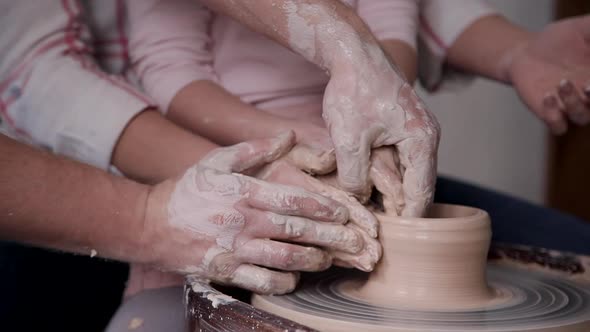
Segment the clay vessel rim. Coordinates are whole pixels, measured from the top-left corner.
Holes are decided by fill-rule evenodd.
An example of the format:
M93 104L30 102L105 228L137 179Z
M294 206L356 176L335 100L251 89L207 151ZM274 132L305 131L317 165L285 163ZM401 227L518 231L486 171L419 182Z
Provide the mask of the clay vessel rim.
M377 218L380 220L382 225L387 225L391 227L399 227L415 229L425 229L435 231L465 230L485 228L490 225L489 216L484 210L468 206L449 204L433 204L433 209L444 210L442 209L451 210L451 214L456 214L457 217L428 218L408 217L385 215L381 213L376 213Z

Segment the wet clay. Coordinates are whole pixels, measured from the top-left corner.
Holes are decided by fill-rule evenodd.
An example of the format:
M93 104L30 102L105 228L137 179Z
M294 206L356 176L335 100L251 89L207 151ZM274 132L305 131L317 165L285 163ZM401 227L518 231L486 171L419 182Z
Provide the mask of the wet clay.
M284 296L254 296L251 303L259 308L322 331L514 331L559 332L590 331L590 286L527 270L497 266L486 266L486 258L491 238L490 219L486 212L478 209L451 205L434 205L426 218L412 218L377 215L382 227L380 236L383 246L383 258L375 271L367 275L353 270L335 269L322 273L311 274L294 293Z
M430 310L453 310L482 307L498 300L496 293L487 285L485 269L487 254L491 239L490 219L487 213L481 210L462 206L450 205L435 205L431 210L428 218L415 218L378 215L381 226L381 241L383 248L383 257L376 269L366 281L352 281L341 285L340 291L344 294L375 304L411 309Z

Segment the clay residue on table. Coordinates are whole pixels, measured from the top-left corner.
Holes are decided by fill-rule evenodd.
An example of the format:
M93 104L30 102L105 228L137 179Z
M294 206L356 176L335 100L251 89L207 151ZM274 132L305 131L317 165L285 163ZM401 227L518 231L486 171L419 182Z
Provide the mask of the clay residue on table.
M590 282L590 256L578 255L572 253L520 245L500 244L494 244L491 248L488 257L488 259L498 264L504 264L529 269L537 270L578 281Z

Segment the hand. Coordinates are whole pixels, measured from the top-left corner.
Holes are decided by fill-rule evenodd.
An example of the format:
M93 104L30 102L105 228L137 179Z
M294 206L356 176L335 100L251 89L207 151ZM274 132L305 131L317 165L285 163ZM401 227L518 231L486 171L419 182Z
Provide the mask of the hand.
M223 149L215 150L176 181L167 181L154 187L148 198L145 221L144 239L146 253L152 258L149 263L163 270L196 275L203 278L248 289L260 293L283 293L291 291L295 286L298 274L288 271L318 271L331 266L331 256L317 247L354 253L358 251L363 241L356 232L342 225L348 220L348 210L333 200L298 188L269 183L236 173L269 163L284 155L295 142L292 133L275 139L243 143ZM292 243L280 242L275 240L285 240ZM263 267L281 270L277 272Z
M312 174L327 174L333 172L336 168L336 158L332 141L326 128L312 124L303 122L291 122L290 127L294 129L297 137L297 143L289 153L287 157L292 164L298 168Z
M375 265L381 257L382 250L380 243L376 239L378 232L378 222L375 216L369 211L352 196L334 186L328 184L332 176L325 176L320 179L314 177L307 174L290 163L287 157L272 163L264 168L258 173L257 177L267 181L300 187L311 192L317 193L339 202L349 210L350 220L346 227L358 234L362 241L362 245L358 247L345 250L339 249L333 249L329 251L333 259L333 264L345 267L354 267L366 272L372 271Z
M285 157L293 166L281 173L277 171L284 168L284 165L278 166L279 160L266 167L275 169L280 183L300 186L308 190L325 195L338 201L348 208L353 219L354 211L367 211L372 218L371 213L356 200L347 194L345 201L337 198L344 193L335 179L335 158L331 141L327 129L313 124L305 123L296 123L290 127L296 128L298 143ZM371 165L369 171L370 184L382 194L384 210L391 214L399 215L404 207L403 189L399 167L399 158L396 152L390 146L373 150L371 154ZM314 179L309 180L309 176L299 170L314 174L326 175L320 177L321 181ZM335 190L336 196L325 193L327 188L329 193ZM370 233L374 232L365 225L364 229ZM331 152L320 154L315 151L327 151ZM274 174L269 180L278 180ZM293 179L296 182L285 182ZM331 155L334 159L326 157ZM281 176L279 174L289 174Z
M507 75L523 100L534 113L549 126L553 133L562 134L566 132L568 127L568 118L571 123L578 125L585 125L590 123L590 15L559 21L550 25L523 45L518 46L507 56L508 60L505 67Z
M423 214L426 208L432 202L436 173L436 163L440 129L435 117L426 109L413 89L395 70L393 66L385 57L382 51L378 50L358 58L355 66L349 66L333 73L325 92L324 100L323 115L333 141L337 160L339 181L342 187L363 197L367 197L371 189L368 177L371 152L373 148L383 147L396 148L403 168L402 179L403 197L405 204L401 213L405 216L418 216Z

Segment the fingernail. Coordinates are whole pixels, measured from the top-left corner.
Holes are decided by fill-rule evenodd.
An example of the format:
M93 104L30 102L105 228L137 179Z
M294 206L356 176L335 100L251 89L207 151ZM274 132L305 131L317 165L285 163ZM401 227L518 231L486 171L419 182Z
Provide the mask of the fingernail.
M373 226L369 229L368 233L371 238L377 238L378 234L378 226Z
M588 114L584 113L580 114L577 114L573 116L573 122L578 125L580 126L584 126L590 123L590 117Z
M552 132L557 136L561 136L564 135L567 131L567 126L559 125L560 126L555 126L552 128Z
M543 106L546 108L556 108L558 104L557 102L557 98L553 95L548 95L543 98Z
M288 131L283 132L279 134L276 138L277 140L282 141L292 139L293 136L294 138L294 133L292 130L288 130Z
M369 255L364 255L359 258L357 262L357 268L365 272L371 272L374 270L376 263Z
M560 91L565 94L570 94L573 92L574 88L573 84L570 81L566 80L562 80L559 85Z
M339 221L343 221L345 223L349 218L349 212L347 208L343 206L339 206L334 212L334 218Z

